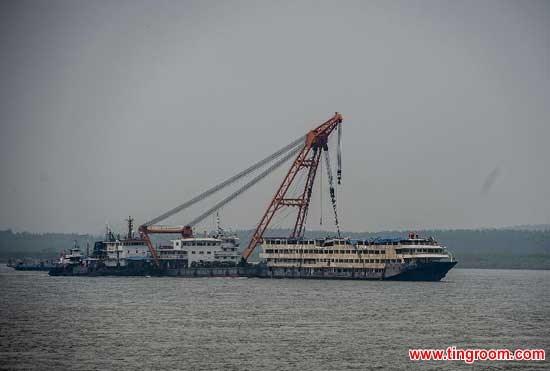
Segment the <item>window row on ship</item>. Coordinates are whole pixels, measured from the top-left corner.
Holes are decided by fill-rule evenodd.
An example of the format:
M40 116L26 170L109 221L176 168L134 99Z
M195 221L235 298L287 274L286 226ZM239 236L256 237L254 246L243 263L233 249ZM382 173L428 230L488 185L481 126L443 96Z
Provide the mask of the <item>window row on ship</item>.
M221 241L175 241L175 245L178 246L219 246L221 245Z
M278 263L295 263L310 264L314 264L322 262L327 263L329 262L334 263L389 263L399 263L403 262L399 259L342 259L332 258L316 259L280 258L266 258L267 262Z
M361 268L353 267L280 267L274 266L276 267L269 267L269 271L273 271L273 269L284 269L285 273L289 269L298 268L298 271L303 271L301 270L312 272L316 272L339 273L355 273L360 272L367 273L380 273L384 272L384 268L360 267Z
M418 245L437 246L438 244L436 240L401 240L383 241L355 240L352 244L352 240L303 240L269 239L265 239L265 243L269 245L304 245L327 246L348 246L353 244L362 246L388 246L411 245Z
M281 248L277 249L267 248L263 251L267 254L357 254L358 252L363 254L380 255L385 255L387 251L383 250L372 250L358 249L348 250L332 249L334 250L326 249L289 249ZM421 248L413 249L404 248L400 249L395 249L395 254L403 254L426 253L441 253L443 249L441 248Z

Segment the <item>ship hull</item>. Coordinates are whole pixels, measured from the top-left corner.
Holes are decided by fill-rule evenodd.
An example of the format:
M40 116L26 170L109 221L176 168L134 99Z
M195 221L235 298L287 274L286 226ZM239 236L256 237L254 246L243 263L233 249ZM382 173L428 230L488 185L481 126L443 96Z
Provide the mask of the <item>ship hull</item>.
M302 269L298 268L268 267L259 271L259 277L264 278L287 278L310 279L358 280L383 280L406 281L441 281L449 271L458 263L454 261L452 262L434 262L418 264L411 266L407 266L398 264L394 264L383 271L378 272L369 270L364 271L359 269Z
M273 279L310 279L333 280L383 280L406 281L439 281L444 278L448 271L455 266L457 262L432 262L406 266L399 266L395 265L383 271L353 270L302 269L298 268L269 267L264 263L242 267L238 266L232 267L157 269L148 266L109 268L90 269L83 267L57 267L50 270L49 275L54 276L158 276L193 277L241 277Z
M400 273L396 275L384 278L388 280L401 281L440 281L445 277L449 270L453 268L457 263L456 261L450 261L448 262L437 262L421 263L410 269L407 269Z
M14 270L23 271L48 271L52 269L52 266L46 265L28 265L22 266L18 265L12 268L16 269Z
M104 267L92 269L85 267L58 267L54 268L49 271L49 276L87 276L91 277L100 276L144 276L167 277L259 277L257 266L237 267L238 266L230 267L192 268L159 269L149 266L140 266L138 267Z

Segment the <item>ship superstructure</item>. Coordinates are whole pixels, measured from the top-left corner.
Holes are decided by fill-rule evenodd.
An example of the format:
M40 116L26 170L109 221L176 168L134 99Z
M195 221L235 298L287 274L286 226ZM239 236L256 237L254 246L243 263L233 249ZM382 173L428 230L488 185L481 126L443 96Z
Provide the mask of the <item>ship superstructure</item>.
M148 261L150 257L147 244L143 240L135 239L123 239L125 240L105 241L103 242L104 254L104 258L102 261L106 267L127 267L131 262L142 261Z
M208 237L188 237L172 240L172 246L161 246L157 251L161 266L169 268L211 267L234 266L239 262L240 256L238 249L240 242L238 237L225 235L216 235Z
M83 258L80 248L76 245L75 241L75 246L67 251L62 252L58 262L59 265L71 265L71 266L80 264Z
M130 265L134 262L148 262L151 258L147 242L133 234L133 218L129 217L126 221L128 222L128 233L123 237L119 236L115 236L110 227L106 226L105 236L103 241L97 241L94 245L92 257L98 260L98 264L109 268L126 267Z

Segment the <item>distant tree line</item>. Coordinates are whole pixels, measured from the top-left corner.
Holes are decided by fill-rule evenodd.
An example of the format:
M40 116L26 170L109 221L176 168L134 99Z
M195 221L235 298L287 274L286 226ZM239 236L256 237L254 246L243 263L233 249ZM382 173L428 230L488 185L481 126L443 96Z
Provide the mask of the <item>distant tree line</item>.
M102 239L102 237L82 234L48 233L39 233L19 232L15 233L10 230L0 231L0 261L6 261L11 258L25 258L48 259L57 258L62 250L67 250L74 246L75 241L85 253L87 242L92 250L94 241Z
M459 262L458 267L469 268L493 268L550 269L550 229L542 230L522 230L514 228L508 229L452 230L437 230L415 231L422 236L433 236L443 245L447 246ZM29 258L50 259L59 256L60 251L68 249L76 242L85 253L88 242L91 250L95 241L101 240L102 236L75 234L14 232L10 230L0 231L0 261L6 261L11 258ZM344 232L343 235L355 239L373 239L379 237L406 237L407 232L397 231L387 231L385 232ZM234 232L241 238L241 249L245 248L252 234L252 230L243 230ZM335 233L323 231L308 231L305 236L316 238L321 238ZM289 230L280 229L268 231L270 236L288 236ZM257 259L257 251L250 259Z

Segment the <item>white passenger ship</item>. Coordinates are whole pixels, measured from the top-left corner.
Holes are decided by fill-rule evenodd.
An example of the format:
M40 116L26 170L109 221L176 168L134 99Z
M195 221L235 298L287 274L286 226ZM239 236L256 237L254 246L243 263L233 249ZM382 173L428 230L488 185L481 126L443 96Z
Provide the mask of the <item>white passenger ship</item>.
M444 246L439 245L433 238L420 238L416 233L410 233L407 239L352 240L344 238L308 239L274 238L264 238L260 258L267 267L267 276L275 278L295 277L302 278L378 279L393 280L417 280L438 281L442 279L450 269L456 265L455 259Z

